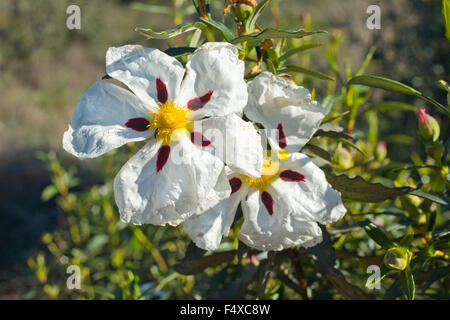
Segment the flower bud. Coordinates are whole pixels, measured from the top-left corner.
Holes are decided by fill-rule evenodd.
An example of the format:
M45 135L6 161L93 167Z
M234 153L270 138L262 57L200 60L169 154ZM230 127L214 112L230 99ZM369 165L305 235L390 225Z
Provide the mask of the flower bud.
M406 269L410 259L411 253L405 248L398 247L394 247L394 248L389 249L386 253L384 257L384 262L386 266L392 269L397 270L402 270Z
M244 23L249 17L252 13L254 9L251 5L244 3L234 3L231 7L230 12L234 19L239 22Z
M386 143L383 141L379 141L376 146L375 151L375 156L378 162L381 162L386 158L387 154L387 150Z
M337 162L339 166L342 170L346 170L352 168L354 165L354 161L351 153L345 148L341 147L338 151L337 158Z
M425 112L425 109L421 109L420 108L418 117L419 121L419 132L422 138L426 141L435 141L439 138L440 132L440 128L438 123L436 119L429 115Z

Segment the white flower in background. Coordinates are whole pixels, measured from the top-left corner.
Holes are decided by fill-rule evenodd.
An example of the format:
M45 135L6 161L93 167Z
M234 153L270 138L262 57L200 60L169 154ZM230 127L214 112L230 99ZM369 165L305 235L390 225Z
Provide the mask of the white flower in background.
M273 152L267 152L264 160L262 176L256 179L227 169L227 175L233 192L228 199L223 200L200 216L192 218L183 223L185 230L199 247L208 250L217 249L223 236L227 235L234 219L237 207L241 203L244 219L239 235L240 240L249 246L261 250L281 250L294 246L310 247L322 242L322 234L318 223L327 224L341 219L346 211L341 199L340 193L333 189L327 181L324 173L304 154L297 152L291 153L287 150L300 148L307 142L317 129L325 113L319 103L311 101L309 91L268 73L263 73L248 84L249 94L249 101L245 111L247 117L264 125L266 129L282 128L281 134L275 139L270 140Z
M177 60L156 49L130 45L108 49L106 56L106 70L108 75L124 83L132 92L109 83L98 81L83 94L71 119L68 131L64 133L63 148L81 159L97 157L128 142L146 140L145 146L124 165L116 177L114 182L115 198L123 221L138 224L177 225L191 216L199 214L229 196L231 190L225 171L224 161L237 172L256 177L260 176L262 158L260 149L252 146L260 143L259 135L253 127L235 114L241 115L247 101L247 89L243 77L245 64L239 60L236 48L228 43L206 43L197 50L184 68ZM206 127L211 128L212 122L222 132L235 155L228 160L213 154L214 146L202 133L193 130L197 121L205 122ZM225 129L230 136L225 136Z

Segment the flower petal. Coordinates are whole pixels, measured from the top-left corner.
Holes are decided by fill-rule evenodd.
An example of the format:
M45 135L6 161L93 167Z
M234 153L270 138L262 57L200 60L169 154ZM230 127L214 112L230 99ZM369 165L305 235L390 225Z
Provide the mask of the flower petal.
M153 133L150 131L138 131L128 128L125 125L129 119L149 116L145 112L141 101L128 91L115 85L98 81L93 84L81 97L70 121L69 128L64 134L63 141L63 146L65 150L81 159L88 158L93 158L101 155L130 141L139 141L148 138Z
M317 101L311 101L311 95L307 89L296 85L282 78L276 76L268 72L263 72L252 81L248 83L249 98L248 103L244 111L246 116L250 119L261 124L267 129L275 129L279 132L278 136L269 134L269 140L273 148L286 148L290 151L299 151L307 142L312 136L318 128L322 120L326 114L324 109Z
M314 246L322 241L322 235L321 230L316 222L299 217L285 207L278 201L279 196L268 191L262 191L269 194L273 199L273 215L270 214L263 202L262 192L254 188L248 195L246 199L242 204L244 219L239 235L239 239L249 246L259 250L268 251L277 251L299 245L306 247Z
M158 167L163 146L160 142L153 140L147 144L123 166L115 179L114 185L116 202L123 222L131 222L138 225L149 223L159 225L177 225L193 215L203 212L229 196L231 189L225 171L223 163L217 158L193 145L188 137L184 137L178 142L173 142L170 147L170 153L163 167Z
M223 161L234 171L253 177L260 177L261 175L263 156L263 150L261 144L261 137L251 123L247 122L243 120L235 114L233 114L223 117L214 117L195 122L194 126L201 125L201 128L193 128L197 132L201 132L206 139L211 142L213 148L209 147L206 150L220 158Z
M223 42L208 42L197 49L192 57L188 62L186 66L187 72L186 76L181 86L180 96L175 101L181 105L185 105L192 110L194 119L199 119L205 116L220 116L235 113L241 113L247 102L247 93L246 84L244 80L244 63L239 59L237 50L233 45Z
M158 102L165 99L174 100L178 93L185 71L180 62L157 49L143 47L139 45L127 45L120 47L112 47L108 49L106 56L106 70L109 75L127 85L141 100L147 104L149 109L156 107Z
M221 242L222 238L227 236L234 219L237 208L240 202L247 192L247 188L243 185L227 199L222 200L216 205L200 215L192 217L184 222L183 226L185 231L196 245L203 250L214 250L218 248ZM240 179L236 177L229 176L230 181L237 181L231 179Z
M272 183L271 188L276 193L280 195L280 200L284 205L297 214L305 219L313 220L325 225L339 220L345 215L346 209L342 202L340 193L332 188L326 179L325 175L322 170L313 163L310 158L303 154L299 153L293 153L287 159L280 162L280 166L285 178L281 177ZM297 175L299 180L293 180ZM286 179L289 176L292 180Z

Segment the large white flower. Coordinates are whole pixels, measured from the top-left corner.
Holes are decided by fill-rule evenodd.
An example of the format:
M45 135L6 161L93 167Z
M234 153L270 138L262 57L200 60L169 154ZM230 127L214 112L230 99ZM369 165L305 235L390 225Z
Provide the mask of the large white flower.
M298 152L290 153L286 150L297 149L304 145L314 133L325 113L322 107L316 102L312 102L308 91L269 73L263 73L248 84L249 92L249 101L245 111L247 117L264 125L265 129L276 129L281 127L283 132L275 139L270 140L273 152L267 152L264 160L262 176L258 178L251 177L228 170L227 174L232 190L230 198L223 200L200 216L189 219L184 223L185 230L199 247L208 250L217 249L223 236L227 235L234 219L237 206L241 203L244 219L239 235L240 240L249 246L261 250L281 250L298 245L306 247L314 246L322 241L322 234L318 223L327 224L341 219L346 211L341 199L340 193L333 189L327 181L324 173L305 155Z
M206 43L197 50L184 68L180 62L158 50L132 45L108 49L106 56L106 70L108 75L124 83L132 92L109 83L97 82L84 93L75 110L63 139L63 148L81 159L97 157L130 141L148 140L145 146L124 165L116 177L114 185L116 201L123 221L138 224L148 223L177 225L193 215L199 214L228 196L231 191L225 171L224 161L235 171L255 177L260 176L262 159L259 148L247 148L260 142L259 134L251 126L236 115L241 115L247 101L247 89L243 78L244 64L239 60L236 48L228 43ZM223 147L215 145L200 132L194 131L197 122L221 131L227 142L229 150L234 150L236 155L227 159L225 152L215 153L215 149ZM241 135L246 135L246 139L235 139ZM224 131L231 132L229 140Z

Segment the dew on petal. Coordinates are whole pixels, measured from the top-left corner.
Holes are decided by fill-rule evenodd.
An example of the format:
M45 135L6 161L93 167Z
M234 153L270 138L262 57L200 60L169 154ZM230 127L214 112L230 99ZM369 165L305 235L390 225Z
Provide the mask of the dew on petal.
M188 109L195 111L200 109L204 107L210 100L213 93L214 92L210 90L205 94L204 95L190 100L187 104Z
M150 123L148 119L141 117L137 118L132 118L128 120L125 124L125 126L139 132L143 132L148 130L148 127Z
M166 145L164 145L159 148L157 155L156 167L156 171L157 173L163 169L168 160L170 152L170 146Z
M234 177L228 180L232 190L231 193L232 194L236 192L240 189L242 185L242 181L238 177Z
M156 82L157 98L159 102L163 104L167 102L168 98L168 94L166 86L163 81L159 78L158 79L157 77Z
M211 141L209 140L200 133L198 132L192 132L191 135L191 142L197 146L206 147L210 145L211 145Z
M287 144L286 137L283 128L282 123L279 123L277 127L278 131L278 141L279 147L283 149L286 148Z
M271 217L273 214L273 199L271 195L266 191L263 191L261 194L261 200L268 212Z
M305 176L302 174L296 171L290 170L285 170L280 173L280 177L283 181L290 182L296 182L305 181Z

